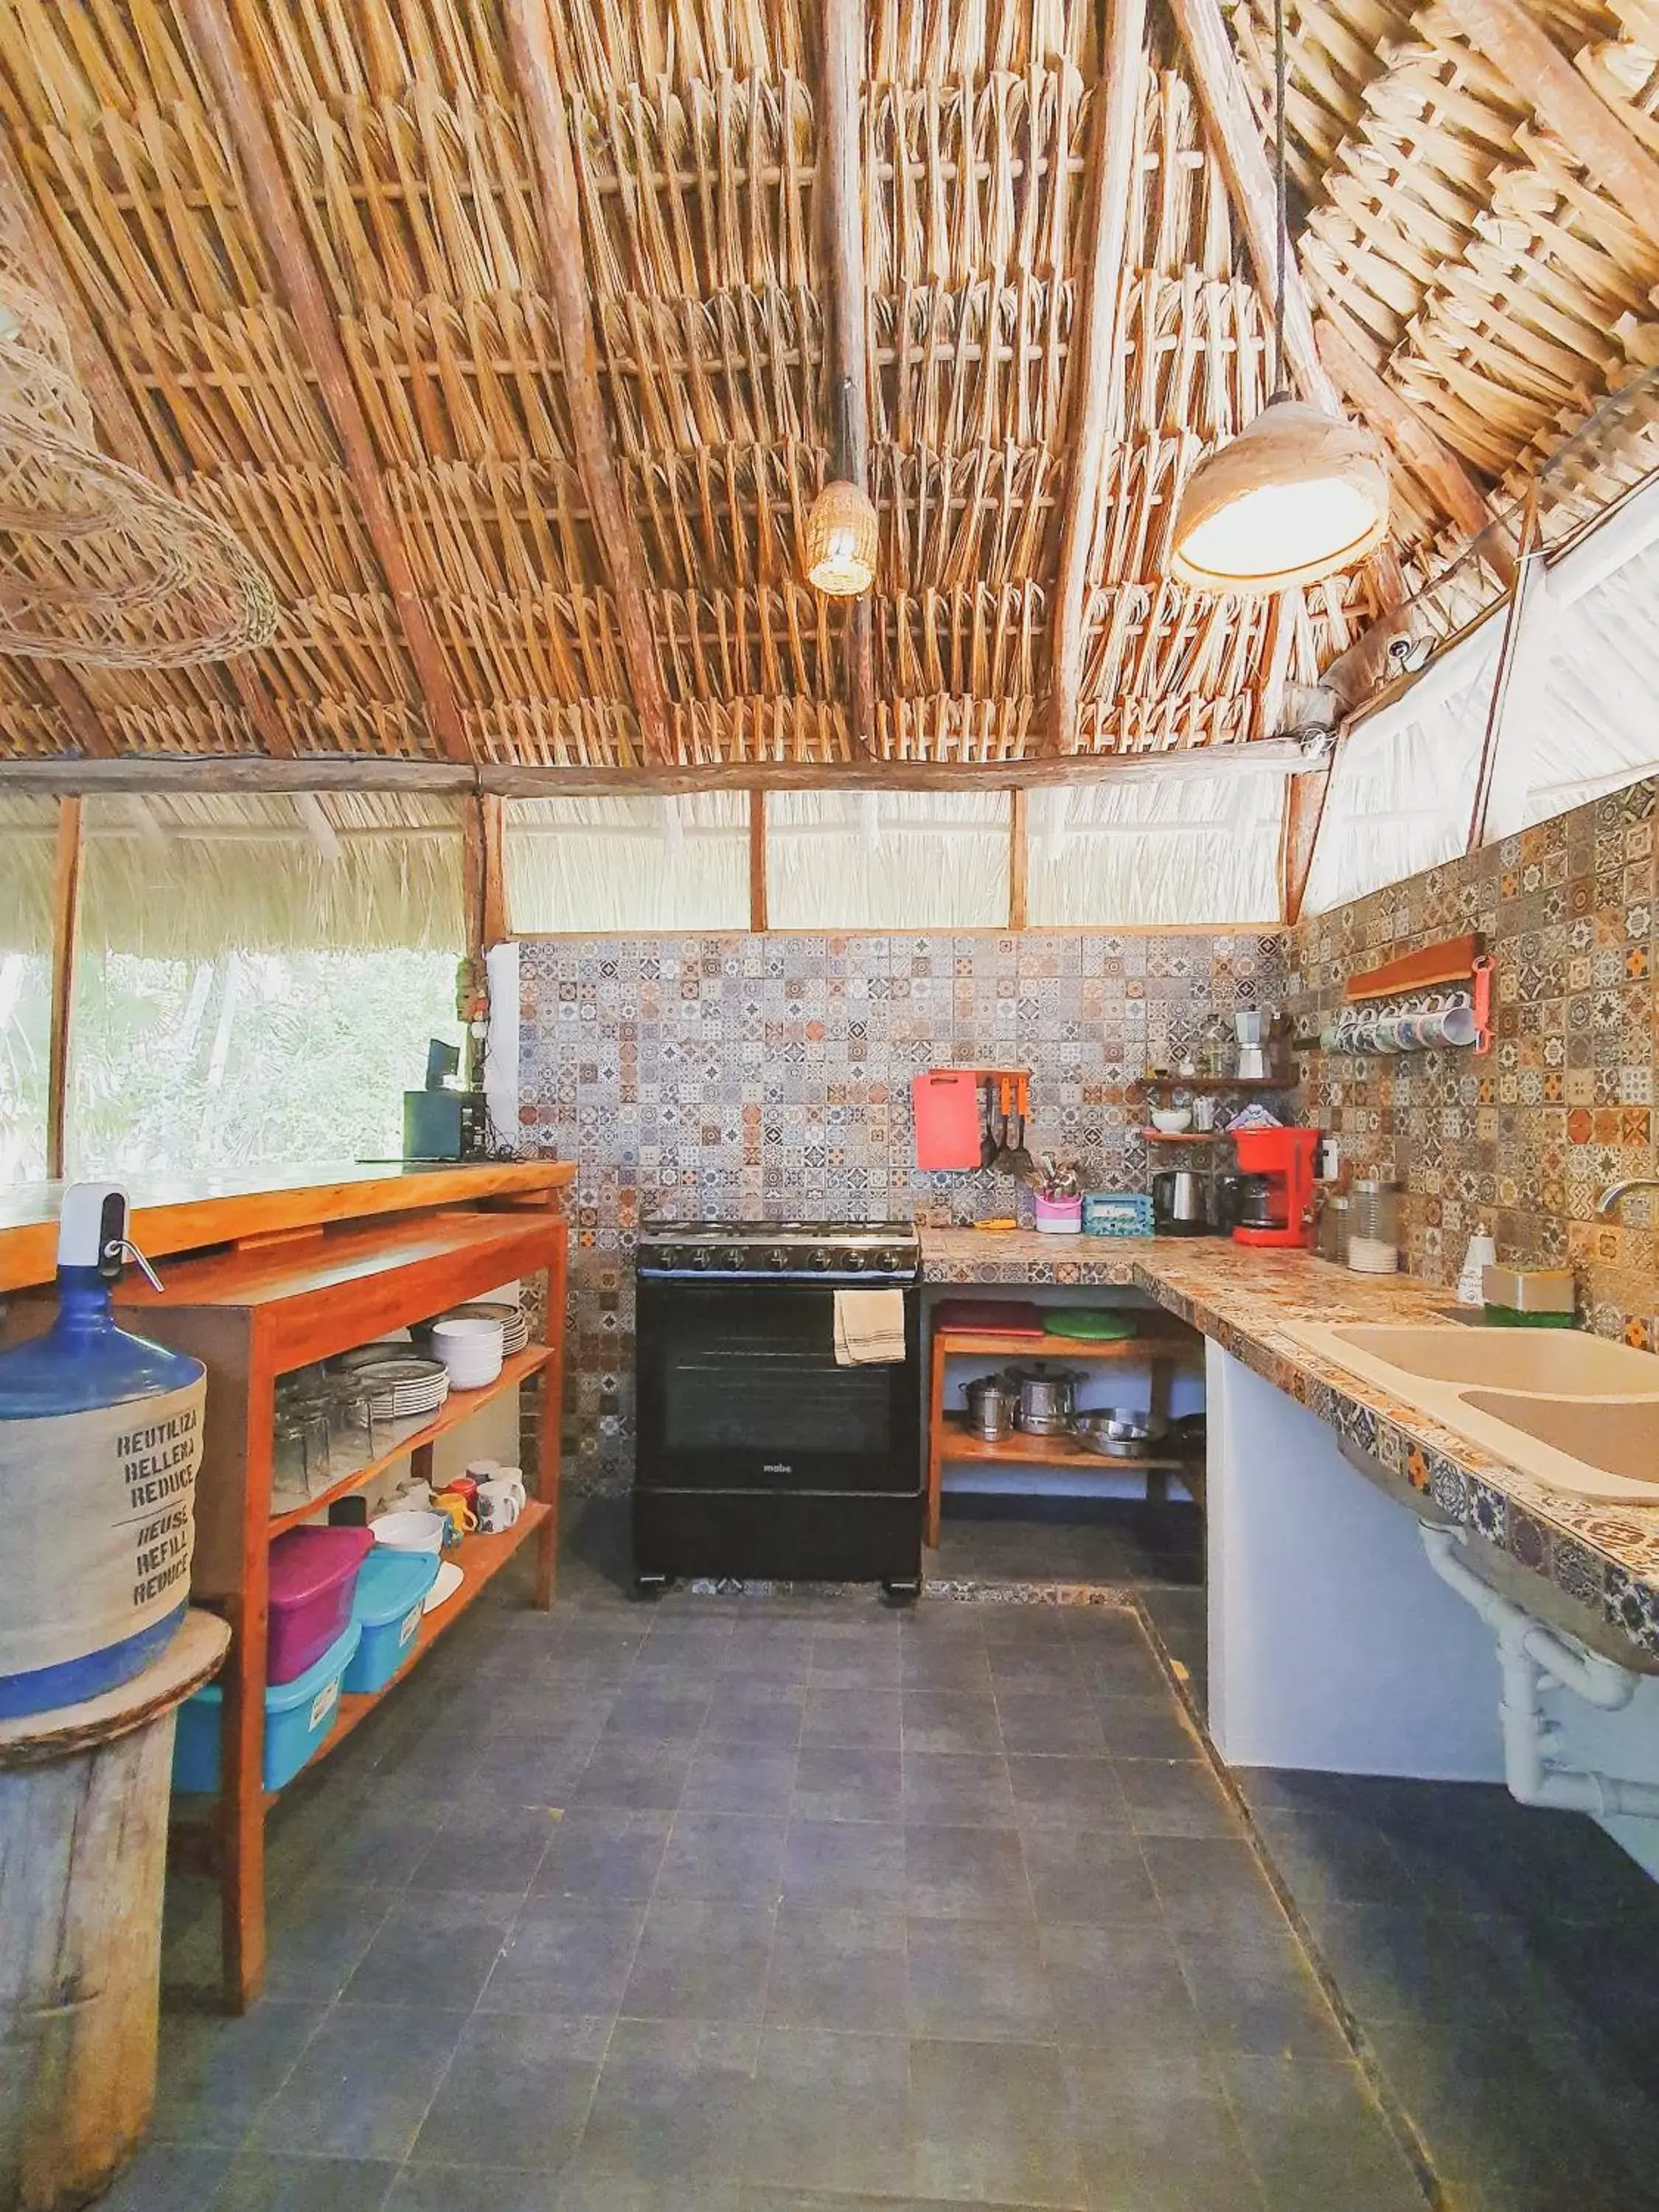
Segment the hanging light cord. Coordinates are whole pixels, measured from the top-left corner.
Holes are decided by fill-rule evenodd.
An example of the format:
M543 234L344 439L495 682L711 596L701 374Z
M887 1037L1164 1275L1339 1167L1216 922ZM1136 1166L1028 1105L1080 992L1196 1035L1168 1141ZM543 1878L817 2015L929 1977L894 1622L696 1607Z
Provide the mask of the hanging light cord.
M1285 169L1285 120L1286 74L1284 13L1284 0L1274 0L1275 139L1276 284L1273 333L1273 397L1279 397L1285 392L1284 368L1286 270L1288 249Z

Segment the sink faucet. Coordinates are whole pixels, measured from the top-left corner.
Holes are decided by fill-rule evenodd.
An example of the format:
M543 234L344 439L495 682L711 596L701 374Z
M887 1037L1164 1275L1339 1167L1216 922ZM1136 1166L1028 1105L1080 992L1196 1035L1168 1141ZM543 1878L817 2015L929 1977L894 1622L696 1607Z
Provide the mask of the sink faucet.
M1638 1176L1614 1182L1601 1191L1595 1200L1596 1214L1606 1214L1627 1194L1634 1190L1659 1189L1659 1176Z

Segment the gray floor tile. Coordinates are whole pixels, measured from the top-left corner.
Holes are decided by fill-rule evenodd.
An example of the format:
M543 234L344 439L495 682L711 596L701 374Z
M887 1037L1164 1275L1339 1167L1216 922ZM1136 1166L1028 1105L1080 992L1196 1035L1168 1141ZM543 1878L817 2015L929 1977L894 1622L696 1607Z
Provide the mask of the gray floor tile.
M1082 2172L1071 2122L1070 2099L1057 2046L922 2039L912 2043L910 2057L912 2155L911 2185L916 2195L1021 2205L1079 2207L1084 2203Z
M1271 2212L1328 2212L1339 2203L1346 2212L1423 2212L1425 2195L1354 2065L1239 2056L1229 2058L1225 2069L1229 2094Z
M911 1822L904 1829L905 1901L908 1912L929 1917L966 1916L983 1919L1001 1916L1031 1917L1035 1910L1017 1832L961 1825Z
M564 1806L571 1802L580 1780L598 1751L586 1736L547 1744L520 1736L491 1738L484 1741L460 1795L471 1802L498 1808L544 1808ZM602 1733L598 1742L607 1741Z
M941 1753L906 1750L902 1761L902 1810L905 1820L1010 1827L1015 1825L1015 1802L1006 1758L1000 1753Z
M810 1660L809 1680L812 1689L829 1686L897 1688L901 1680L901 1654L896 1637L877 1641L857 1638L817 1640L814 1644Z
M797 1694L759 1698L747 1693L740 1699L724 1701L717 1693L704 1724L699 1744L705 1747L716 1743L732 1743L750 1750L796 1751L801 1742L806 1698L804 1686Z
M520 1902L520 1897L442 1893L426 1896L406 1895L395 1902L346 1985L345 1998L353 2004L428 2005L441 2009L470 2010L489 1978Z
M897 1905L902 1903L905 1892L905 1832L897 1823L829 1822L793 1819L786 1839L782 1894L786 1902L821 1907Z
M775 1923L775 1907L665 1897L659 1893L647 1912L621 2008L629 2016L643 2020L753 2024L760 2018Z
M575 1808L567 1812L556 1827L532 1885L532 1895L556 1894L623 1900L647 1901L653 1889L673 1820L671 1813L613 1808Z
M627 1984L645 1917L643 1905L542 1897L532 1899L519 1914L504 1939L477 2002L480 2011L546 2015L566 2019L615 2015Z
M526 1890L556 1829L558 1815L554 1809L543 1806L498 1801L481 1806L471 1802L452 1808L415 1870L410 1887L421 1896L444 1891L504 1893Z
M161 2021L155 2100L150 2132L154 2140L235 2146L284 2083L325 2014L321 2004L266 2000L238 2020L216 2014L164 2012Z
M399 2169L394 2163L252 2151L236 2158L212 2201L213 2212L380 2212Z
M1107 1749L1103 1729L1095 1708L1068 1692L1069 1686L1038 1693L1006 1690L1000 1679L995 1697L1003 1743L1010 1753L1060 1753L1102 1756Z
M722 1899L769 1906L775 1904L780 1893L787 1823L783 1817L761 1818L724 1813L689 1812L682 1808L676 1817L659 1876L657 1895Z
M1082 1922L1106 1925L1158 1923L1162 1912L1139 1838L1127 1830L1081 1828L1062 1825L1036 1824L1020 1829L1021 1845L1036 1915L1044 1923Z
M905 1926L902 1914L894 1910L809 1909L786 1902L777 1917L766 2002L768 2025L890 2033L904 2018L907 1985Z
M903 1750L952 1753L996 1753L1002 1748L996 1705L991 1694L969 1695L957 1691L906 1691L901 1696Z
M1187 1761L1139 1760L1124 1761L1116 1770L1135 1829L1144 1835L1228 1837L1237 1833L1237 1816L1206 1766Z
M117 2178L108 2193L97 2199L101 2212L208 2212L231 2165L234 2154L228 2148L160 2144L142 2149L131 2165Z
M384 2212L566 2212L568 2171L562 2168L551 2175L491 2165L449 2166L428 2162L401 2167L385 2203Z
M993 2039L1029 2043L1053 2041L1057 2033L1056 2015L1035 1923L1021 1919L932 1919L910 1916L906 1929L909 2028L914 2035L971 2040Z
M1111 2048L1069 2049L1065 2057L1088 2203L1100 2212L1265 2212L1246 2146L1218 2075L1201 2061L1176 2051L1140 2048L1132 2035ZM1340 2194L1332 2199L1330 2212L1346 2211Z
M1289 1925L1256 1853L1241 1834L1230 1837L1140 1836L1139 1841L1166 1918L1177 1934L1247 1939L1262 1942L1285 1939Z
M1297 1900L1304 1903L1328 1898L1358 1904L1408 1904L1420 1900L1420 1891L1391 1844L1370 1821L1342 1814L1265 1811L1257 1815L1258 1828L1275 1869Z
M644 1740L629 1739L603 1742L585 1766L567 1802L574 1806L608 1806L619 1808L672 1810L679 1802L691 1756L690 1741L672 1745Z
M636 2024L623 2022L604 2064L578 2154L568 2175L572 2202L581 2202L582 2192L635 2183L664 2189L740 2177L750 2093L759 2038L708 2029L641 2034Z
M478 2162L532 2169L540 2175L552 2177L569 2160L582 2134L599 2069L595 2060L570 2056L571 2044L562 2022L523 2014L476 2015L464 2029L448 2072L422 2125L411 2154L413 2160L460 2166Z
M902 2034L884 2036L769 2026L763 2036L755 2079L750 2094L743 2166L746 2180L843 2191L903 2186L908 2172L908 2044Z
M1206 2031L1217 2049L1226 2053L1335 2061L1346 2056L1346 2047L1322 1991L1287 1932L1284 1941L1258 1944L1234 1942L1219 1948L1211 1936L1177 1937L1184 1974Z
M1158 2050L1193 2049L1201 2039L1201 2027L1170 1939L1160 1927L1054 1923L1041 1929L1040 1950L1059 2033L1068 2043L1138 2043Z
M1100 1827L1125 1827L1130 1816L1118 1775L1107 1758L1061 1754L1010 1753L1007 1762L1021 1825L1049 1823Z
M652 1681L641 1684L636 1676L616 1694L599 1741L608 1746L618 1740L673 1743L686 1747L700 1733L711 1699L708 1687L676 1686L672 1681Z
M318 2154L368 2160L399 2160L407 2154L460 2038L465 2015L428 2007L356 2006L343 2002L334 2008L310 2041L281 2092L263 2113L251 2146L281 2152L301 2142Z
M682 1812L719 1812L763 1816L787 1816L793 1802L798 1754L793 1748L757 1749L747 1745L702 1741L693 1752L679 1805Z
M898 1749L864 1746L838 1747L804 1743L799 1754L793 1810L802 1819L836 1820L896 1820L901 1815L901 1765Z
M897 1688L813 1686L810 1689L805 1710L802 1739L803 1747L818 1745L868 1747L897 1753L900 1741L901 1698Z
M407 1887L448 1810L449 1799L442 1795L421 1803L371 1810L343 1820L337 1811L330 1838L310 1855L309 1881L325 1887L394 1889Z
M1095 1706L1109 1754L1115 1759L1199 1759L1204 1755L1200 1743L1186 1722L1174 1699L1166 1692L1157 1695L1125 1695L1097 1701Z

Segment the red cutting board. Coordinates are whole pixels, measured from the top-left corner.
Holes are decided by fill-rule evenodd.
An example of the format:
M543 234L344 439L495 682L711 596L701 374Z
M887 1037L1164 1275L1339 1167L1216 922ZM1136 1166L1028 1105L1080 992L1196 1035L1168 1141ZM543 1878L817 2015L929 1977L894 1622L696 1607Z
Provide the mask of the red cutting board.
M933 1309L933 1322L935 1330L991 1336L1018 1336L1041 1339L1044 1334L1041 1309L1024 1301L988 1299L951 1299L944 1301Z
M970 1070L933 1069L913 1078L912 1093L918 1167L922 1170L951 1170L978 1169L981 1155L981 1127L976 1075Z

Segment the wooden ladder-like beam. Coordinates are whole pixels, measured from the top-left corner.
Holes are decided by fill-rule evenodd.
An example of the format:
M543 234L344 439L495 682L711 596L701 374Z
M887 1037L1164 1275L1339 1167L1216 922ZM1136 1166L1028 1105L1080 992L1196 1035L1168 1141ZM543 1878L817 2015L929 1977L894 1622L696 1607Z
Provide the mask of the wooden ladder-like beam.
M866 281L860 152L860 102L868 45L864 0L821 0L820 21L823 74L818 123L818 189L823 199L822 235L828 296L826 319L828 388L831 408L830 448L836 450L842 380L851 382L848 465L853 483L867 490L870 436ZM849 708L854 748L866 752L873 748L875 724L872 595L854 599L848 611Z
M428 721L444 757L461 764L472 759L456 693L422 599L381 479L380 464L295 198L224 0L179 0L195 57L204 71L234 144L250 215L332 423L367 531L393 602Z
M19 161L0 127L0 234L27 267L35 285L49 297L64 319L76 378L90 402L102 447L133 471L167 483L157 451L135 407L96 325L82 301L66 262L34 202ZM244 659L222 664L222 669L252 725L264 750L275 757L295 751L262 676ZM44 663L47 682L85 750L118 754L120 748L109 735L79 684L62 665Z
M1087 626L1090 567L1097 531L1100 501L1109 461L1119 436L1117 371L1127 211L1132 188L1143 78L1146 0L1111 0L1103 70L1105 94L1091 151L1093 229L1087 272L1087 306L1081 319L1081 362L1070 479L1062 529L1051 676L1051 722L1045 749L1054 754L1076 752Z
M665 697L635 530L629 513L599 377L568 108L545 0L504 0L512 62L539 185L536 198L550 302L560 337L575 465L587 498L597 544L615 600L623 653L644 752L660 764L671 762Z

